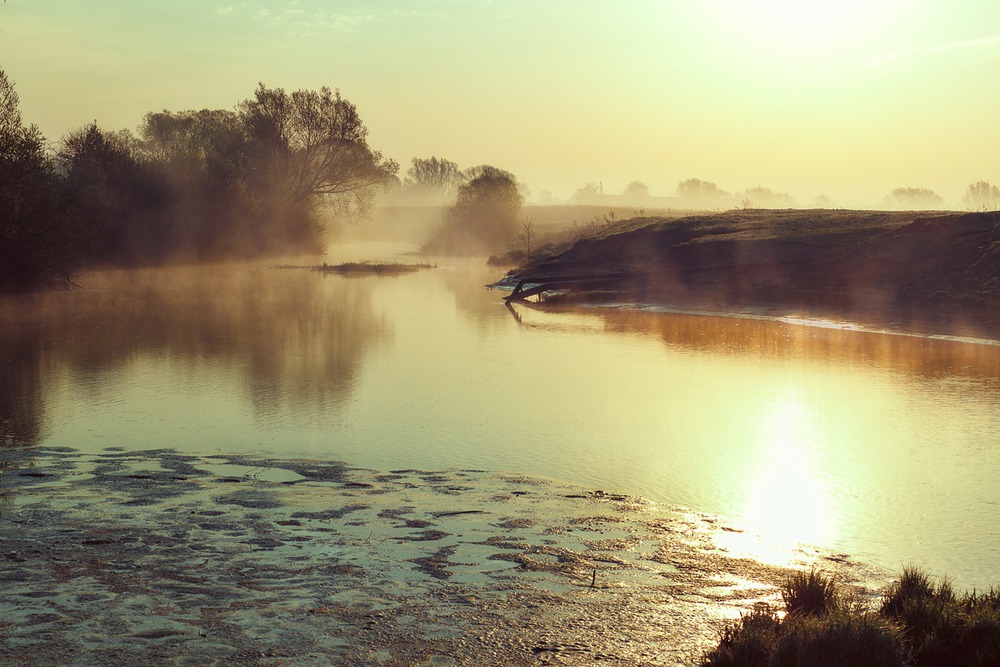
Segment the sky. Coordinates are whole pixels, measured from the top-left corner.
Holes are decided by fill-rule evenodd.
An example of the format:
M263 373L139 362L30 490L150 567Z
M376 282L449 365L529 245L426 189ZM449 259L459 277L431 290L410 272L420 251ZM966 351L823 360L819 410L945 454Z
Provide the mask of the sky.
M51 142L92 121L107 130L135 129L148 111L233 108L261 83L290 90L331 86L356 105L370 132L370 145L401 163L401 178L413 157L445 157L464 167L487 163L512 171L536 199L546 192L562 200L587 183L600 183L607 194L620 193L630 181L642 180L654 195L671 195L681 179L702 178L733 192L758 185L793 194L805 206L824 194L839 206L874 206L894 187L929 187L958 209L966 186L981 179L1000 185L1000 4L995 0L359 0L179 0L151 3L128 0L6 0L0 7L0 66L17 87L24 121L37 124Z

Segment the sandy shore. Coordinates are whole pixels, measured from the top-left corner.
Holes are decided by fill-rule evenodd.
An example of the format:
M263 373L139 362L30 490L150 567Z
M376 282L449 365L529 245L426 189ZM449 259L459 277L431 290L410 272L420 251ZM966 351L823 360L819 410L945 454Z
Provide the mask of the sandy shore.
M43 665L199 664L506 665L569 664L652 665L693 664L716 640L723 623L763 601L776 602L787 569L736 556L721 546L733 530L716 517L656 505L636 498L554 482L479 471L361 470L330 462L189 456L170 451L108 450L95 455L50 448L6 451L0 454L0 575L0 663ZM794 554L792 568L816 565L869 592L882 583L885 574L839 555L804 547Z

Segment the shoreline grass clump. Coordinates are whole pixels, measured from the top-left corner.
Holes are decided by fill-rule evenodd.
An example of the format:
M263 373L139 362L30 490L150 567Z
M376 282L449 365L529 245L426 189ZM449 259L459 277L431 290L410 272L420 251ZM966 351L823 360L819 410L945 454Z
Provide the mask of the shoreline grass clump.
M946 578L936 585L929 575L915 567L905 567L898 579L883 592L880 603L874 607L859 596L844 590L832 576L812 570L791 575L782 588L784 611L762 603L723 630L719 644L705 655L701 663L705 667L770 667L864 665L892 665L902 667L974 666L1000 665L1000 590L958 595Z
M351 262L333 265L325 263L311 268L316 271L333 273L358 275L362 274L393 275L414 272L427 269L435 268L435 266L427 263L407 264L392 262Z
M789 577L782 589L782 597L787 614L806 615L814 615L821 614L831 611L837 607L839 596L835 579L813 569L808 572L798 572Z

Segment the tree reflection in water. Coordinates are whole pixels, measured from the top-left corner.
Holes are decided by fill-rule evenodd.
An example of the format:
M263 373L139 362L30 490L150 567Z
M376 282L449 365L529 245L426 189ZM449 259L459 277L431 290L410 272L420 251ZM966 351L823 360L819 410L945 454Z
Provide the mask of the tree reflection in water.
M323 278L308 272L227 265L97 272L83 277L81 288L63 292L28 295L0 300L0 351L5 379L0 387L0 442L5 446L38 444L42 439L47 390L68 381L76 391L97 393L118 374L148 360L192 367L214 364L230 369L238 369L255 418L269 422L289 403L325 411L342 403L349 394L363 353L388 335L388 325L373 313L369 290L365 283Z

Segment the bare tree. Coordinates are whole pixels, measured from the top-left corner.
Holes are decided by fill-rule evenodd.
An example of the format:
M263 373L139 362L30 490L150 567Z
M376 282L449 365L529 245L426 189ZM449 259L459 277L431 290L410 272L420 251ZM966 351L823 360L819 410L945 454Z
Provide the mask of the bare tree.
M444 197L451 197L466 180L466 176L459 168L457 163L432 156L425 159L413 158L411 166L407 173L407 177L403 182L404 187L421 190L427 193Z
M901 187L893 190L884 198L882 204L884 208L903 210L931 210L940 208L943 204L943 199L936 193L928 188L916 187Z
M719 188L714 182L706 181L696 178L692 178L680 181L676 189L676 194L682 197L708 199L721 199L731 197L730 193Z
M791 208L795 203L794 197L787 193L776 192L769 188L761 186L757 186L748 188L738 195L741 199L743 208Z
M963 202L967 208L976 211L988 211L1000 209L1000 189L986 181L980 181L969 185L963 197Z
M532 218L522 218L520 222L520 231L518 232L517 239L528 260L532 260L533 251L533 247L535 236L535 226Z

